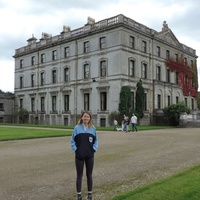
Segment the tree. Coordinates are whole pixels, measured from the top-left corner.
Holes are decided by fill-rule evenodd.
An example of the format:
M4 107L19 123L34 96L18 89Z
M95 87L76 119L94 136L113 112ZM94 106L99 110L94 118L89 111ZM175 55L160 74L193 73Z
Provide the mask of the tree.
M179 125L179 121L180 115L181 113L186 112L188 114L190 113L190 109L186 106L184 102L180 102L177 104L173 104L169 106L164 108L163 110L164 114L164 118L168 124L172 126L176 126Z
M17 114L19 117L20 124L21 123L25 124L23 123L27 122L29 114L28 110L24 109L25 108L20 108L17 113Z
M142 85L142 80L140 79L137 84L136 97L136 103L135 114L136 114L138 118L142 118L144 114L143 111L144 113L144 96L145 92L144 94L144 89Z
M130 114L131 100L131 90L129 86L124 86L121 88L120 95L120 99L118 109L120 113L121 116L125 115L129 115Z

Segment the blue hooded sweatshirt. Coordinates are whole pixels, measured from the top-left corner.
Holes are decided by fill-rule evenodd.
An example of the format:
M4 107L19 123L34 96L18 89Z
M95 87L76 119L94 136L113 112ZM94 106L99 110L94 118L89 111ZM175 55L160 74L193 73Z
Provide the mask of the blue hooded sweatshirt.
M88 159L94 157L94 152L96 152L98 148L98 140L96 131L94 127L95 126L89 127L85 130L84 129L84 125L82 124L78 124L80 125L76 125L73 131L71 139L71 147L73 152L75 152L77 160L78 159Z

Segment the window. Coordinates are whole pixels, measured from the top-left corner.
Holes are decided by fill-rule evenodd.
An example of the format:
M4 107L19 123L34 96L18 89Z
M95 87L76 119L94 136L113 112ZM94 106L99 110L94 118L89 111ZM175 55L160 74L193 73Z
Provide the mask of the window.
M31 59L31 64L32 66L35 65L35 56L32 56Z
M65 58L69 57L69 47L65 47L64 50L64 56Z
M84 65L84 79L89 79L89 72L90 72L89 68L89 64L87 63L85 64Z
M161 66L157 66L156 71L156 78L159 82L161 79Z
M193 111L194 109L194 99L191 99L191 105Z
M160 57L161 55L161 50L159 46L157 46L157 56Z
M147 111L147 93L144 93L144 111Z
M192 88L195 88L195 82L193 77L192 80Z
M52 53L52 60L56 60L57 58L57 51L55 49Z
M90 98L89 93L85 93L84 96L84 110L89 110L90 108L90 103L89 98L89 96Z
M100 77L105 77L106 75L106 62L107 61L103 60L101 61L100 62Z
M67 111L69 111L69 95L64 95L64 109L65 113Z
M142 78L146 79L147 77L147 64L146 63L142 63Z
M24 67L23 66L23 59L21 59L20 62L20 68Z
M191 65L190 63L191 68L194 68L194 63L192 59L191 61Z
M184 82L185 85L188 85L188 77L189 76L185 75Z
M69 82L69 68L67 67L65 68L64 69L64 82Z
M171 102L171 98L169 94L167 98L168 103L167 101L168 106L170 106Z
M135 73L135 61L133 60L129 60L129 75L133 77L134 77Z
M131 36L130 37L130 48L134 49L135 47L135 37Z
M106 111L107 109L107 93L105 92L101 92L100 95L100 110L102 111Z
M84 53L88 53L89 51L89 41L85 42L84 43Z
M0 111L4 111L4 104L2 103L0 103Z
M105 49L106 47L106 38L105 37L101 37L100 40L100 49Z
M168 50L166 50L166 59L169 60L170 58L170 51Z
M19 106L21 110L23 107L23 99L20 99Z
M157 96L157 101L158 109L161 109L161 95L159 93Z
M178 76L178 72L176 72L175 75L175 83L178 84L179 83L178 79L179 81Z
M147 45L146 41L142 41L142 50L145 54L147 51Z
M56 83L57 82L56 75L56 70L53 70L52 73L52 83Z
M31 112L35 112L35 98L31 98Z
M186 97L185 100L185 105L188 106L187 99Z
M179 97L177 96L176 96L176 103L177 105L179 101Z
M184 60L184 64L186 67L188 63L187 62L187 58L185 56Z
M52 111L55 112L56 112L56 96L52 96Z
M45 97L41 97L41 112L45 112Z
M34 87L34 74L32 74L31 77L31 87Z
M20 88L23 88L23 77L20 77Z
M175 61L178 62L178 54L175 54Z
M40 81L42 87L44 84L44 72L41 72L40 75Z
M45 61L45 54L43 54L45 53L41 54L41 63L44 63Z
M166 82L170 83L170 69L166 69Z
M135 97L134 92L131 92L131 110L132 112L135 108Z

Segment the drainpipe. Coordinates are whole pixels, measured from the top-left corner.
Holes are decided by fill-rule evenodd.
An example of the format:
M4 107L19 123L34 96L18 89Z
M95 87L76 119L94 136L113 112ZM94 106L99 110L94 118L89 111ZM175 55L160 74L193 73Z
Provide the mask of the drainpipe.
M76 125L77 123L77 96L78 88L77 90L78 84L77 86L78 82L77 84L78 76L78 43L76 39L75 44L75 77L74 75L75 79L74 92L74 121Z

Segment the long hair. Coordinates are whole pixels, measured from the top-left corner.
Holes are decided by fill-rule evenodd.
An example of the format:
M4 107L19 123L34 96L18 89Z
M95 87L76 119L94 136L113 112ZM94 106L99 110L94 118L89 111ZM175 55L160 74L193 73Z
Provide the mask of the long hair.
M88 123L88 126L91 127L93 126L92 120L91 113L87 111L83 111L78 122L78 124L83 124L83 122L82 118L85 113L89 115L90 117L90 119Z

